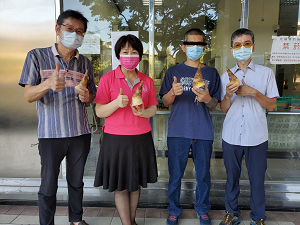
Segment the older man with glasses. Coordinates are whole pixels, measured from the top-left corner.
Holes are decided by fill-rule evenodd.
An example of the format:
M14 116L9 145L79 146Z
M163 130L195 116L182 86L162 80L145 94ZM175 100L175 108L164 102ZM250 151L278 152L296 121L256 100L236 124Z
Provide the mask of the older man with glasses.
M58 177L62 160L66 157L66 176L68 185L69 203L69 221L73 224L87 224L82 219L83 180L84 168L90 148L90 141L91 137L89 124L85 104L93 101L96 90L92 63L84 56L79 54L77 48L81 46L87 27L88 20L79 12L71 10L66 10L58 18L55 28L56 33L60 41L52 46L47 48L39 48L31 50L27 55L19 82L20 85L24 87L24 97L29 102L35 102L39 121L38 126L39 152L41 160L41 182L40 189L38 193L40 224L54 224L54 218L56 207L56 198ZM87 87L79 86L79 89L75 88L81 80L86 72L88 77Z
M267 166L268 134L266 115L266 109L273 111L276 106L276 99L279 95L274 74L271 69L254 63L251 58L252 54L255 50L254 35L252 31L243 28L235 31L231 37L231 51L237 62L236 66L231 69L231 72L239 79L241 86L230 82L228 72L224 73L221 78L221 109L226 115L223 126L222 137L223 155L227 176L225 195L225 201L226 215L220 225L235 225L241 223L240 212L238 207L239 185L241 170L242 159L244 155L248 171L251 189L251 211L250 216L251 218L250 225L264 225L266 220L265 211L265 191L264 187L265 173Z

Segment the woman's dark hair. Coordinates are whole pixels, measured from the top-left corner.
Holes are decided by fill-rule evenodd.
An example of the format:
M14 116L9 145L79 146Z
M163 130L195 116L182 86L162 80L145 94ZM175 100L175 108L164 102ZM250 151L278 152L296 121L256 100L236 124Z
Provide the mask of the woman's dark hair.
M233 47L233 40L237 37L239 37L243 35L250 35L253 43L254 45L254 33L250 30L245 28L241 28L237 30L232 34L231 39L231 47Z
M63 24L64 20L68 18L72 18L82 21L84 24L84 31L85 33L87 29L87 25L88 21L80 12L73 10L67 10L63 12L59 15L59 16L57 20L57 24L61 26Z
M120 37L116 43L115 46L115 54L118 60L119 58L120 60L120 53L121 49L125 47L126 45L126 43L134 49L138 51L140 60L141 61L143 53L143 46L141 42L136 36L130 34L125 36L125 35Z

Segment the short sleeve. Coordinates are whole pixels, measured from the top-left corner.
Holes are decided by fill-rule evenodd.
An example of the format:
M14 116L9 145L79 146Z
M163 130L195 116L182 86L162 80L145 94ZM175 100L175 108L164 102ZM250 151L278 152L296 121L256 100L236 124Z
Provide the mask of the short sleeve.
M275 76L272 70L270 68L268 76L268 84L266 92L266 96L270 98L279 97L279 94L277 84L275 78Z
M215 83L212 91L211 92L211 97L217 98L219 102L220 100L220 77L218 72L217 71L218 70L214 70L216 71L215 77L216 77L215 79Z
M159 94L161 96L162 96L168 93L172 87L173 80L171 71L169 68L166 72L166 73L163 80Z
M150 78L149 77L150 83L149 81L150 85L150 93L148 101L148 105L150 106L153 105L157 105L158 103L155 90L154 84L152 79Z
M95 80L94 75L92 64L89 60L88 63L88 68L87 66L89 79L88 82L88 86L87 86L90 93L94 93L92 94L96 93L97 89L95 84Z
M108 104L111 100L110 91L110 87L111 85L106 78L106 76L103 76L100 80L96 95L94 102L96 103L103 104Z
M35 85L34 86L39 84L40 82L40 70L37 57L36 56L34 53L34 50L31 50L27 55L25 60L21 75L19 82L19 85L23 86L24 88L25 84Z
M226 71L221 77L221 100L222 102L226 93L226 87L229 82L228 76Z

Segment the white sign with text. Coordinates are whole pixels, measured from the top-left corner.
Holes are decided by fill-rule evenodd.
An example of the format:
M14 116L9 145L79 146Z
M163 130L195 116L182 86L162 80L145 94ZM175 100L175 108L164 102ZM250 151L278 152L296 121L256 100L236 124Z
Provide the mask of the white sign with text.
M270 63L273 64L300 64L300 36L272 36L273 41L271 50L271 54Z

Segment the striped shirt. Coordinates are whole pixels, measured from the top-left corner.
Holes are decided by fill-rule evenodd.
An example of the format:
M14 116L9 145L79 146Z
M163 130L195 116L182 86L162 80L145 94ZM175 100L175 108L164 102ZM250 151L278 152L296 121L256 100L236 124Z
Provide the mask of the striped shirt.
M87 117L87 112L84 104L79 100L77 92L75 90L75 86L79 84L84 75L85 71L88 70L88 85L87 87L90 93L95 93L96 89L92 64L88 59L77 51L75 56L71 58L68 64L65 61L58 53L54 44L52 47L35 49L30 51L27 56L24 65L20 79L18 84L24 87L26 84L37 85L49 78L50 78L56 67L57 62L60 66L59 75L65 77L66 85L62 92L56 92L50 90L40 99L36 101L36 105L38 118L38 127L37 138L59 138L79 136L85 134L90 133L90 129Z

